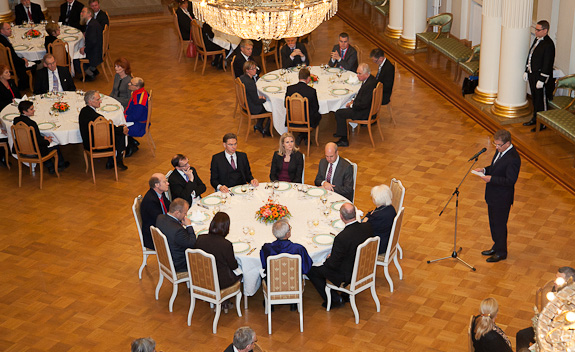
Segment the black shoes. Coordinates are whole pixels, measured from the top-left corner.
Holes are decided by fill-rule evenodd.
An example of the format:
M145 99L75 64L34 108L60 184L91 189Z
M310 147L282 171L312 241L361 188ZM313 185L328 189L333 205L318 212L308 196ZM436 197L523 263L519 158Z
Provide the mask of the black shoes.
M336 142L336 145L339 147L347 147L349 146L349 142L346 140L348 139L340 138L340 140Z
M138 146L134 145L131 145L127 147L125 157L131 157L135 152L139 150Z
M337 308L339 308L345 305L345 303L340 295L336 294L332 294L332 298L331 305L330 309ZM323 302L321 306L327 309L327 302Z
M69 161L65 161L63 164L58 166L58 171L60 172L64 170L70 166L70 162Z
M128 169L128 167L123 163L123 159L117 158L117 166L120 170L124 171Z
M269 129L265 129L262 133L262 135L264 138L267 137L271 137L271 134Z
M536 120L533 119L527 122L523 123L523 126L532 126L536 124Z
M541 125L540 127L540 131L543 131L544 130L548 128L544 125ZM534 128L533 129L532 127L531 132L536 132L536 127Z
M91 82L95 80L95 75L86 75L85 80L87 82Z
M495 263L493 262L498 262L507 258L507 255L503 255L493 254L493 255L486 259L486 262Z
M491 249L489 250L485 250L480 253L485 256L490 256L496 253L495 250Z

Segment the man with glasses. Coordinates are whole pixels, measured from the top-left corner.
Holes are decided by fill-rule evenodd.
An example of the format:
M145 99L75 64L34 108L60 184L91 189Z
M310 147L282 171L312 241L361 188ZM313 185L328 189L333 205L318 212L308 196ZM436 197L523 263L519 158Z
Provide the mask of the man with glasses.
M133 153L137 151L140 143L133 137L141 137L145 135L148 116L148 109L149 93L144 89L145 83L141 77L133 77L128 84L128 89L133 93L124 112L125 118L127 122L133 122L133 125L129 127L128 140L128 144L126 153L126 157L130 157Z
M245 93L248 107L251 114L256 115L267 112L264 106L266 99L264 96L258 94L256 83L258 78L257 73L257 66L255 61L249 60L243 64L243 70L244 74L240 77L240 79L245 88ZM271 136L269 129L271 123L270 119L258 118L254 129L254 133L256 130L262 133L262 137ZM264 124L264 120L266 120L265 126Z
M199 177L195 169L190 166L188 158L181 154L177 154L172 158L171 163L174 168L168 179L170 184L170 190L172 199L181 198L185 200L192 206L194 200L198 200L206 190L206 186Z
M372 62L378 65L378 69L377 73L375 77L378 82L382 83L383 88L382 105L386 105L390 102L390 98L392 93L394 82L395 72L395 68L393 64L386 59L383 49L375 48L370 53L370 57L372 60Z
M486 182L485 199L488 206L488 215L492 239L494 243L491 249L482 251L482 255L489 256L486 261L489 262L496 262L507 259L507 224L511 207L514 199L514 186L518 178L521 164L521 158L511 142L511 136L509 132L505 130L499 130L494 135L494 144L496 148L496 152L490 165L484 168L475 169L476 172L483 173L482 180Z
M52 54L46 53L43 58L44 67L37 72L35 81L34 94L43 94L49 92L54 92L75 91L76 89L73 79L68 68L63 66L58 66L55 58Z
M330 55L330 59L328 63L330 67L336 67L344 69L350 71L356 71L358 66L358 59L357 52L355 48L349 44L349 35L344 32L339 35L339 42L334 46Z
M553 69L555 54L555 47L553 41L548 35L549 25L548 21L542 20L537 23L535 30L535 37L528 54L524 76L524 80L529 82L533 104L533 116L531 120L523 124L525 126L531 126L536 124L537 112L547 110L548 95L551 95L554 88ZM535 133L535 127L530 131ZM543 125L541 129L547 128Z
M254 349L257 339L255 331L248 326L238 328L234 334L233 343L226 348L224 352L250 352Z

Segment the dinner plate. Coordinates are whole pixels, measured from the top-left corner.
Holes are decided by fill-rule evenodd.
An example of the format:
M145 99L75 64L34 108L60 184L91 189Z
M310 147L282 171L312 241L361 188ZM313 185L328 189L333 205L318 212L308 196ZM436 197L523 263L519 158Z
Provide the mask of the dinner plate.
M75 34L79 33L79 30L74 28L67 28L69 29L65 29L63 32L67 34Z
M303 67L298 68L297 66L292 66L294 67L290 67L289 70L291 70L293 72L299 72Z
M307 195L314 197L319 197L326 194L328 192L325 190L326 189L314 187L316 188L311 188L307 191Z
M342 201L337 201L333 203L332 202L331 208L336 211L339 211L342 205L347 201L344 200L340 200Z
M336 89L331 89L330 93L337 96L341 96L346 95L350 93L350 90L346 88L334 88Z
M15 46L14 45L14 50L17 51L22 51L30 49L28 48L30 47L24 44L20 44Z
M338 229L342 229L346 226L345 225L341 219L338 219L331 222L331 226Z
M349 80L351 79L351 77L346 80L344 81L348 84L353 85L357 85L361 83L362 82L358 80L360 79L358 79L354 81Z
M215 195L211 195L213 196L210 196L203 198L200 200L201 204L209 206L212 206L217 205L221 203L221 197Z
M207 229L203 229L199 231L196 234L197 236L202 235L208 234L209 230Z
M210 218L209 214L205 213L206 212L201 212L202 216L203 214L203 219L197 220L192 219L192 217L193 213L188 215L187 216L189 220L195 223L198 223L203 222L209 219Z
M267 87L263 87L263 91L269 93L280 93L282 90L282 88L278 86L265 86Z
M72 42L77 40L79 39L75 36L65 36L61 38L60 39L66 42Z
M240 195L244 195L248 194L249 191L247 189L246 192L242 192L242 188L241 190L242 185L238 185L234 187L230 190L235 194Z
M238 254L243 253L244 253L250 250L251 247L249 243L241 242L233 242L232 245L233 245L234 253Z
M2 119L6 121L13 122L14 118L21 115L17 113L8 113L3 116Z
M269 73L265 75L260 78L264 80L269 82L275 80L277 80L279 77L279 75L273 73Z
M39 130L50 130L56 127L56 124L52 122L41 122L43 123L38 123L38 126Z
M277 190L278 191L286 191L291 189L292 185L290 183L282 181L279 182L279 186Z
M120 106L116 104L105 104L107 105L103 105L100 109L105 112L111 112L116 111L120 109Z
M319 245L332 245L334 241L334 236L330 234L318 234L313 237L313 242Z
M343 70L339 68L334 67L330 67L325 70L329 73L335 73L342 72Z

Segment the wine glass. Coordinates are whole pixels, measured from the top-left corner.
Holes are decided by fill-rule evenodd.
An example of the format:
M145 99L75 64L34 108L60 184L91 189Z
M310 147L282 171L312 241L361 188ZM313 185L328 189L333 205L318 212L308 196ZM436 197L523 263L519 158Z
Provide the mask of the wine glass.
M254 227L249 227L249 232L250 236L254 236L255 235L255 231Z
M220 206L215 205L217 206L213 207L212 211L214 216L216 214L220 211Z
M280 185L279 181L274 181L273 185L273 189L275 190L278 190Z
M264 188L268 189L271 189L273 186L272 182L267 182L266 187Z
M324 206L323 210L323 214L325 217L326 223L330 224L329 223L329 222L328 218L331 212L331 210L329 206Z
M320 200L323 205L324 205L324 207L327 202L328 197L326 196L328 195L324 194L320 196Z
M241 191L242 193L246 193L248 189L248 188L247 184L245 184L241 186Z
M308 236L311 237L314 235L314 230L313 232L314 224L312 219L308 219L307 221L308 231Z
M221 198L221 202L223 206L225 206L228 200L228 194L226 193L222 193Z

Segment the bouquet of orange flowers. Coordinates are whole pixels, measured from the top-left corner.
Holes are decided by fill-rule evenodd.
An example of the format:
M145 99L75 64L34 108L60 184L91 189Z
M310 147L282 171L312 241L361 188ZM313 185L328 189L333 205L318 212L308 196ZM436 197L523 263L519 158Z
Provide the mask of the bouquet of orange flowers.
M310 74L310 76L311 82L316 83L319 81L319 77L318 76L314 74Z
M41 36L41 32L37 30L33 29L30 29L30 30L26 32L26 36L32 38L37 38Z
M69 110L70 106L65 102L57 102L52 105L51 110L60 112L64 112Z
M285 206L278 204L268 203L263 206L256 212L255 217L258 221L268 224L276 221L285 217L287 218L291 217L291 213L289 211Z

